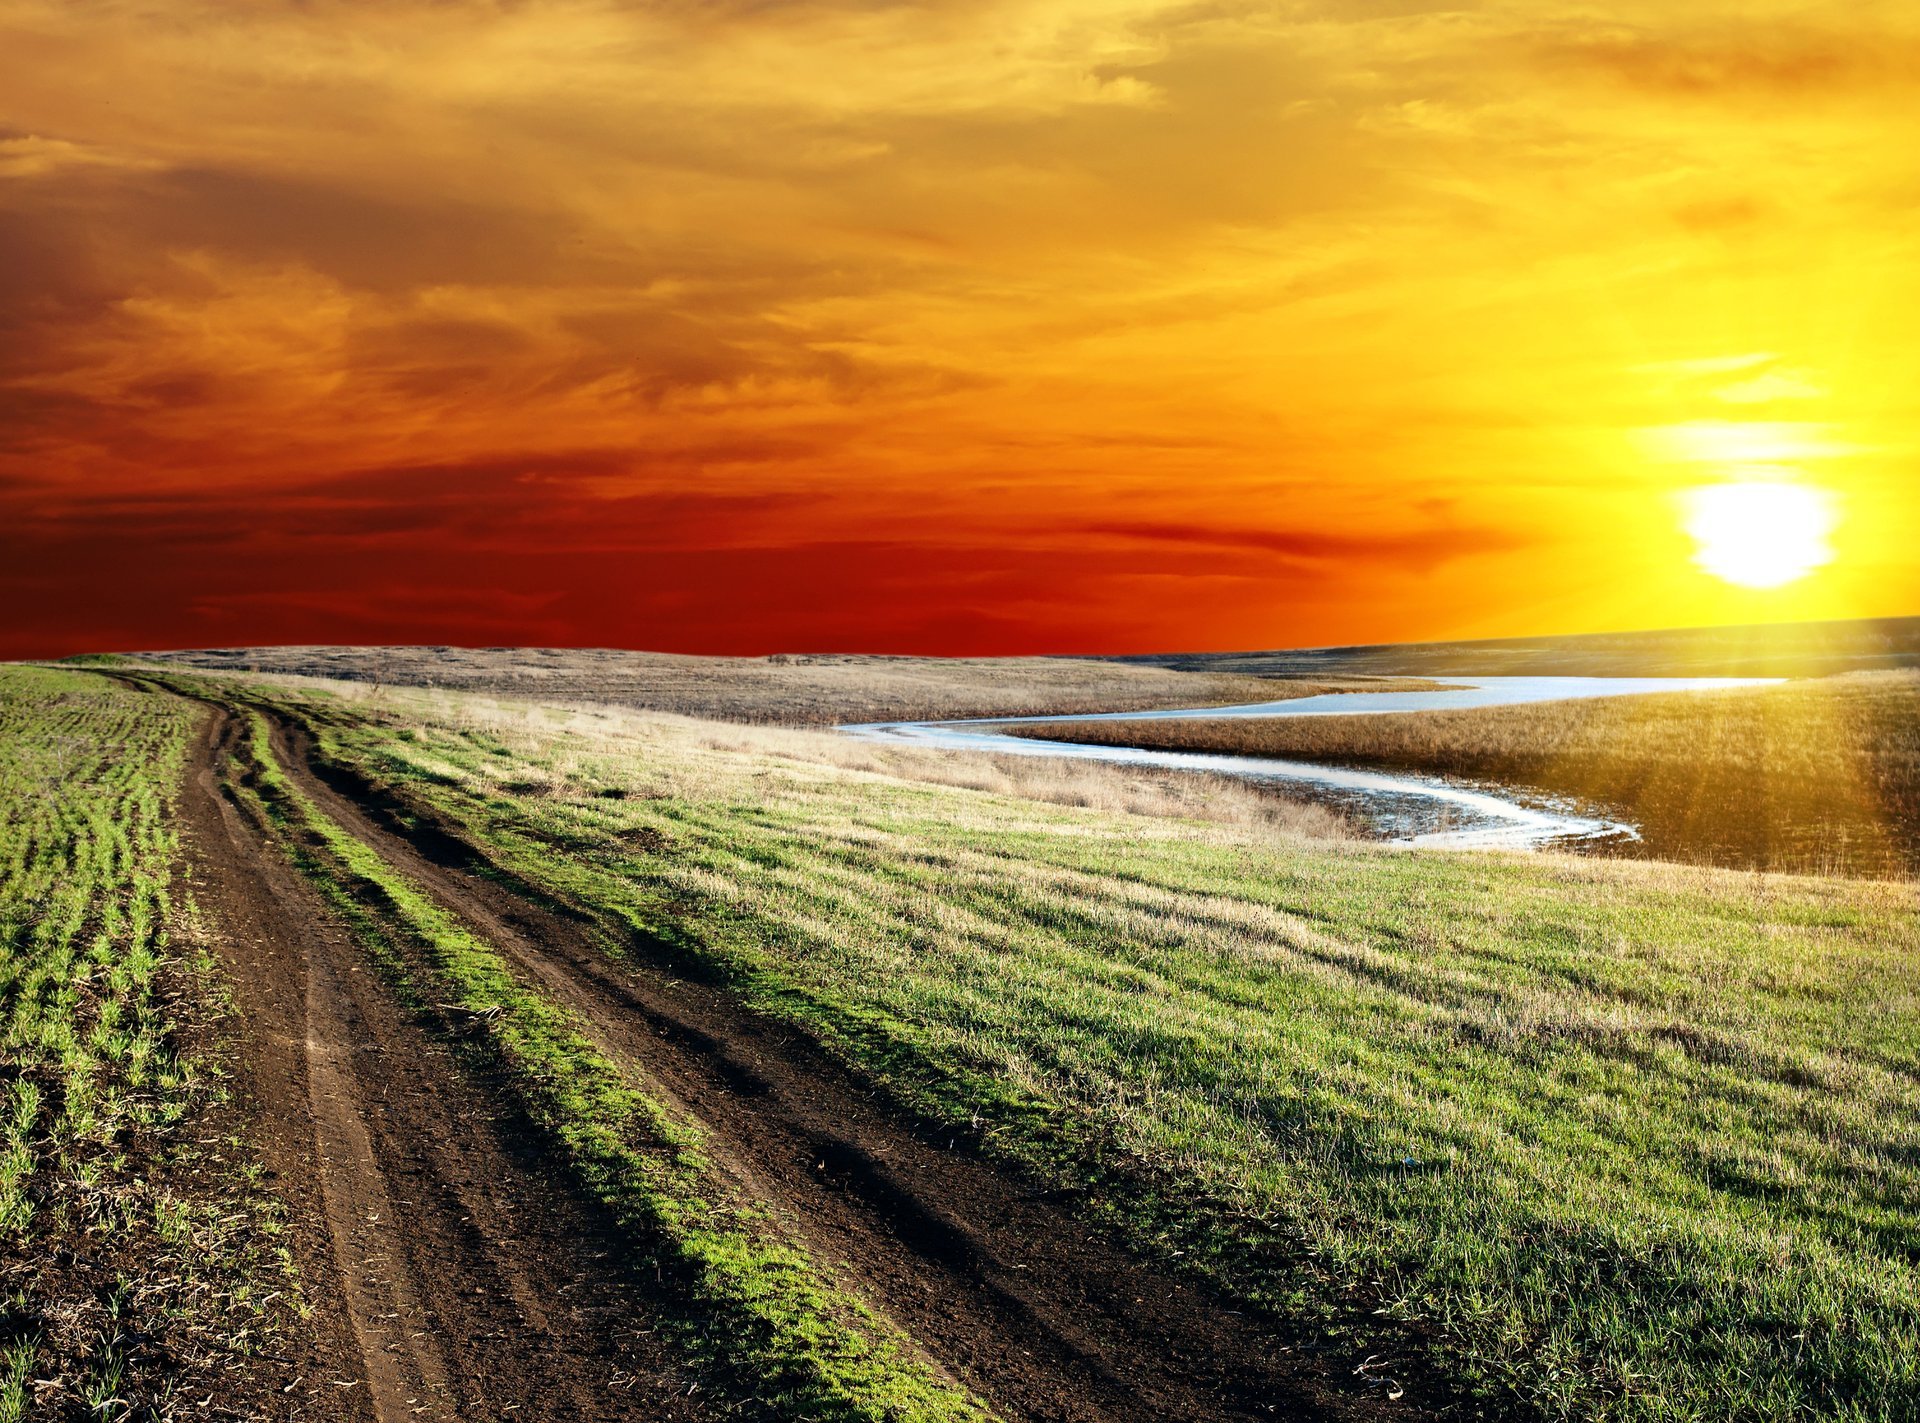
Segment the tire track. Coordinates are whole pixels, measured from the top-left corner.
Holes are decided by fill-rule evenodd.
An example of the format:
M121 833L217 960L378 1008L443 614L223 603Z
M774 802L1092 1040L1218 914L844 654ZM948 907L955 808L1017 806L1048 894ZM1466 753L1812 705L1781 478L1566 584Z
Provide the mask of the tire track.
M243 723L219 707L210 716L177 812L195 865L194 887L244 1018L249 1095L255 1098L270 1169L294 1212L297 1254L320 1316L330 1418L406 1423L418 1420L705 1420L706 1411L688 1400L689 1384L651 1335L646 1294L616 1266L611 1227L593 1204L568 1192L542 1162L544 1147L505 1096L453 1062L444 1044L400 1009L356 944L242 801L224 791Z
M284 768L326 812L507 958L526 979L576 1013L600 1046L706 1129L714 1156L747 1194L772 1208L849 1290L887 1312L940 1365L1009 1418L1045 1423L1113 1423L1241 1418L1414 1419L1427 1416L1410 1398L1393 1405L1337 1389L1326 1367L1180 1279L1128 1255L1041 1190L904 1118L794 1030L744 1009L726 993L604 954L581 923L507 889L481 852L419 805L388 802L344 768L319 766L304 727L276 716L273 743Z

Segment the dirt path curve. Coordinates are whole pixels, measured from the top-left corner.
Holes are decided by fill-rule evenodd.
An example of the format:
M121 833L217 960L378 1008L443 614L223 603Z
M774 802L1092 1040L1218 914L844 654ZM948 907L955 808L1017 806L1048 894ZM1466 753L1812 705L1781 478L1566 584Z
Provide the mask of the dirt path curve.
M179 812L193 868L193 890L232 982L242 1021L243 1090L255 1109L273 1182L290 1205L296 1255L316 1312L315 1394L327 1419L404 1423L414 1420L698 1420L707 1415L686 1400L687 1385L648 1334L648 1301L610 1264L606 1222L543 1167L535 1139L507 1103L450 1060L444 1047L396 1006L355 943L242 807L221 791L240 722L219 710L209 716Z
M581 923L512 892L498 869L421 806L393 804L342 768L318 765L303 727L281 720L274 741L285 766L326 811L510 959L527 978L583 1016L602 1048L631 1065L710 1132L715 1157L756 1197L780 1213L852 1290L887 1312L942 1366L1011 1419L1076 1423L1255 1418L1416 1420L1426 1415L1411 1396L1392 1404L1333 1385L1324 1363L1299 1353L1187 1283L1135 1259L1034 1187L905 1118L792 1029L747 1010L722 990L674 979L635 945L633 962L615 961L595 945Z

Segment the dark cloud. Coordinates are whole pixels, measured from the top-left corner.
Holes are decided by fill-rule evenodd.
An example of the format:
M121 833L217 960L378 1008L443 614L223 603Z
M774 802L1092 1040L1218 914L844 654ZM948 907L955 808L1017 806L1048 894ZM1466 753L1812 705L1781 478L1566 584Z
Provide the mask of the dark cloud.
M1193 524L1144 522L1085 526L1083 532L1090 536L1116 538L1147 543L1168 543L1257 552L1296 562L1371 565L1389 564L1413 568L1429 568L1456 558L1522 548L1533 541L1514 530L1485 527L1437 527L1395 533L1339 533L1311 530L1273 530Z
M120 416L118 407L84 395L23 388L11 388L0 383L0 456L29 454L74 430L97 427ZM24 468L13 471L16 480L27 477Z
M643 554L597 549L467 550L445 544L342 548L319 558L290 558L284 549L241 545L201 551L157 546L130 530L108 529L84 540L17 547L0 533L0 597L31 616L0 629L0 656L38 656L141 647L335 642L596 645L713 653L857 650L946 653L1115 651L1193 643L1196 611L1213 608L1208 631L1224 645L1269 643L1272 620L1319 583L1320 574L1257 569L1222 571L1217 551L1168 548L1157 558L1066 543L1027 547L959 539L805 541L773 548L713 547L682 541Z
M125 181L124 212L142 240L159 249L208 249L251 261L300 263L349 287L389 293L438 284L511 284L539 271L545 280L565 282L615 275L616 267L581 254L570 240L577 234L561 213L503 206L492 207L445 195L429 177L413 198L371 193L339 183L231 168L186 168Z
M125 275L112 272L104 258L92 224L55 209L36 209L26 184L0 182L0 378L40 365L47 347L64 334L110 316L115 302L127 293Z
M783 518L816 502L788 492L704 491L686 487L704 466L780 461L808 448L787 440L730 438L673 450L545 452L442 464L385 467L284 485L87 495L41 486L0 484L0 510L15 541L49 547L95 539L144 537L158 547L280 549L310 559L361 548L436 545L466 549L634 551L765 539L778 531Z

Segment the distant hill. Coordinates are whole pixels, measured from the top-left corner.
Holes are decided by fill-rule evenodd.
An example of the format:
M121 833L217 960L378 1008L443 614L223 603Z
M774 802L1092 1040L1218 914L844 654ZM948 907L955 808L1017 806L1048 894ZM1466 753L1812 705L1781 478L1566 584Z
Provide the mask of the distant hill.
M1117 661L1195 672L1236 673L1267 677L1567 675L1820 676L1844 672L1920 666L1920 617L1470 641L1219 653L1177 653L1120 657Z
M1192 706L1265 700L1275 693L1258 679L1215 673L1190 674L1151 666L1121 666L1110 660L1037 658L976 659L790 654L762 658L685 656L606 649L523 648L282 646L134 653L131 661L243 673L266 673L566 701L598 702L725 720L809 725L835 722L1063 713Z

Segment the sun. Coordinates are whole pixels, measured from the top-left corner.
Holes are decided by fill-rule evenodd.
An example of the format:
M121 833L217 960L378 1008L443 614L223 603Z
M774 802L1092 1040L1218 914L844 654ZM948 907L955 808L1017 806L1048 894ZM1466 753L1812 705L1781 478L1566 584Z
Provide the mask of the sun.
M1706 571L1730 583L1756 589L1780 587L1801 578L1832 561L1833 551L1827 540L1837 521L1831 496L1817 487L1781 481L1742 481L1695 488L1684 497L1688 512L1685 529L1697 543L1693 561Z

